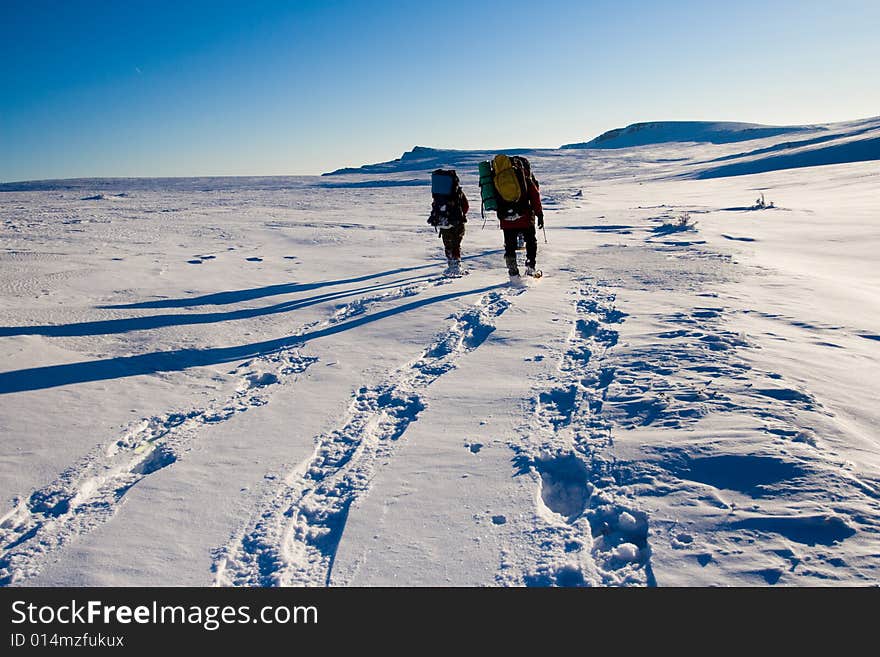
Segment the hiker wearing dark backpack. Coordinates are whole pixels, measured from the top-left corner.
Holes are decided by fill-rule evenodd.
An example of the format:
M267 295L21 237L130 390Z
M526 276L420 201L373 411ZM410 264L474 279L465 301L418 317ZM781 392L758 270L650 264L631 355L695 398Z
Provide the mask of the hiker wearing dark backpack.
M516 258L517 242L520 235L524 238L526 251L525 274L529 276L540 277L541 273L536 267L537 245L536 230L544 227L543 213L538 182L532 173L527 159L521 156L509 156L501 154L496 156L488 167L491 171L493 185L491 191L497 215L504 234L505 260L509 275L518 277L520 274ZM484 202L487 194L484 190Z
M461 244L465 231L469 202L461 188L457 174L454 170L437 169L432 174L432 208L427 222L438 230L443 242L447 265L444 275L454 277L460 276L468 272L461 269Z

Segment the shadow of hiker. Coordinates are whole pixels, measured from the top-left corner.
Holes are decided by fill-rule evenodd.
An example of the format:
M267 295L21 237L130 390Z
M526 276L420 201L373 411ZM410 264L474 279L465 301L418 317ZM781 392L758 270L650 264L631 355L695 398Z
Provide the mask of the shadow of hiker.
M0 338L21 335L39 335L53 337L64 337L110 334L167 327L204 324L246 319L297 310L324 302L337 300L368 293L391 289L409 283L430 279L429 273L390 282L321 294L306 298L288 301L260 308L251 308L225 312L167 314L142 317L102 320L61 325L0 327Z
M166 327L206 324L247 319L297 310L320 303L393 288L408 283L430 280L431 275L426 273L393 281L333 292L329 292L302 299L288 301L261 308L250 308L225 312L168 314L54 325L18 326L0 327L0 337L9 337L23 335L40 335L50 337L72 337L124 333L131 331L148 330ZM432 264L387 271L351 279L305 284L285 284L232 292L225 292L188 299L169 300L132 304L124 306L98 306L103 309L138 309L150 307L163 307L155 304L165 303L165 307L188 307L192 305L214 305L229 304L264 297L346 284L412 271L440 266ZM497 249L468 257L475 258L502 252Z
M362 282L374 279L437 267L437 262L428 264L394 269L350 278L310 283L288 283L241 290L219 292L196 297L176 299L164 299L126 304L98 306L99 309L139 309L162 308L179 308L203 305L227 305L266 297L307 291L323 288ZM501 253L501 249L489 250L462 258L464 260L475 259Z
M300 335L236 346L206 349L181 349L115 358L33 368L0 373L0 394L46 389L70 384L99 381L162 372L180 371L193 367L206 366L258 357L295 345L302 345L319 338L326 337L426 306L473 294L480 294L503 287L502 283L479 288L459 291L419 300Z

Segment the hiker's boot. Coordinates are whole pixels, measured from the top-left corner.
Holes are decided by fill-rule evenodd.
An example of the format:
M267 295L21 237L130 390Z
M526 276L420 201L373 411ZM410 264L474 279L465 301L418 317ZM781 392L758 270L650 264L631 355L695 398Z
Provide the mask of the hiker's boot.
M444 275L450 277L456 277L461 275L460 260L451 258L447 260L447 267L445 271L444 270Z
M516 255L512 256L505 256L505 260L508 270L509 276L519 276L520 273L517 264L516 259Z

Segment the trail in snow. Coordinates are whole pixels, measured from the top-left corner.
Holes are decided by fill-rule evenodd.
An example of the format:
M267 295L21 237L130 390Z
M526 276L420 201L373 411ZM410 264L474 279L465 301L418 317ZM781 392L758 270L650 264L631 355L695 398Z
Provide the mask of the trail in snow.
M537 383L530 421L520 428L520 438L509 444L516 454L514 461L519 476L529 474L536 479L535 521L522 554L505 553L496 580L501 584L535 586L640 585L652 583L647 515L633 508L633 503L616 488L614 480L607 476L607 451L612 445L612 423L601 414L601 400L615 373L604 364L619 338L615 327L627 316L614 307L614 296L605 294L584 282L576 293L576 315L563 351L558 356L557 376Z
M825 438L836 419L808 389L789 383L782 374L758 367L760 346L749 336L731 329L739 311L726 305L715 293L699 292L696 297L715 301L670 313L638 314L640 333L589 359L597 368L593 377L601 394L574 403L573 408L590 408L595 425L609 427L608 440L638 431L641 457L630 461L600 447L582 469L573 468L570 455L561 468L579 478L589 472L589 482L606 480L614 495L637 498L647 516L626 509L617 520L633 530L650 516L650 507L661 500L665 518L651 520L651 543L662 541L697 563L706 574L702 584L758 580L774 585L782 577L808 584L837 580L841 562L838 546L846 540L859 543L848 547L847 581L873 581L873 542L880 531L876 518L880 507L880 493L873 482L857 475ZM551 420L566 416L555 409L567 406L566 387L557 390L548 404ZM614 513L598 519L586 512L594 534L615 529ZM623 569L608 561L614 570L604 583L628 583ZM754 553L761 552L768 567L754 570ZM587 333L598 335L604 330L601 323L589 326ZM666 581L676 581L666 554ZM531 466L541 472L541 458L531 457ZM683 431L694 432L690 440L675 439ZM685 525L670 519L670 515L691 519ZM541 582L553 581L543 566ZM635 557L640 553L629 550L622 556ZM597 564L599 577L609 573Z
M440 334L417 360L397 369L378 385L359 389L355 395L344 423L338 429L318 437L314 454L287 475L278 491L240 536L216 552L214 566L217 585L254 586L327 585L331 583L334 559L352 505L367 492L377 469L393 455L396 443L424 409L423 390L455 367L458 359L481 345L494 330L494 322L510 305L509 296L522 293L524 289L510 287L505 290L488 292L470 309L455 316L449 329Z
M619 329L629 316L615 306L615 296L585 278L578 290L570 335L558 358L558 374L536 383L531 418L520 428L520 437L510 443L518 476L532 476L536 483L534 523L524 541L515 541L504 550L496 582L514 586L656 585L650 541L671 539L674 548L711 562L713 554L724 556L734 572L744 530L766 541L768 552L789 557L792 569L811 560L813 565L798 572L809 578L833 578L834 545L857 534L877 535L877 523L858 508L879 508L880 495L872 482L859 478L822 439L823 421L833 416L809 391L790 384L778 372L758 370L751 355L759 348L747 335L731 329L736 311L718 301L715 293L696 293L710 302L677 312L639 315L638 330L647 325L652 330L622 341ZM614 438L632 430L650 430L657 436L698 430L709 418L716 427L726 415L734 423L758 424L757 435L767 436L766 444L726 454L723 438L694 440L693 445L666 445L655 437L639 447L650 458L631 461L619 457ZM665 518L654 528L646 502L660 496L685 509L705 503L721 512L717 526L699 528L704 541ZM769 503L740 511L740 496ZM792 543L819 548L809 552L783 547ZM764 579L773 584L781 574L769 568ZM662 245L663 251L683 249L691 245Z
M239 364L229 374L239 379L239 386L230 398L214 401L204 408L171 412L139 421L126 428L120 436L107 445L100 446L49 484L15 500L13 509L0 519L0 585L17 584L39 573L42 564L60 548L110 519L128 491L144 478L172 465L185 454L210 426L228 420L237 414L266 405L275 386L295 380L318 359L303 354L295 338L323 326L330 326L364 313L374 305L416 295L433 286L445 283L445 279L437 278L422 283L397 286L343 305L327 321L311 323L300 328L290 339L290 345Z

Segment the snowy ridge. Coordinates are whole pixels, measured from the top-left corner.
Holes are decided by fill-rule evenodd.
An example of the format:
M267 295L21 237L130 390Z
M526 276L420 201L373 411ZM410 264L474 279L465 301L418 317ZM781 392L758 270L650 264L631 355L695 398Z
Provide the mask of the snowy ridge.
M683 143L687 142L721 144L759 139L809 130L808 126L769 126L746 123L695 121L663 121L635 123L623 128L610 130L587 142L562 145L561 149L615 149L675 142Z
M698 121L674 121L644 122L608 131L590 141L564 145L557 149L524 149L459 151L417 147L392 161L338 170L324 175L340 176L350 174L373 175L382 174L384 178L363 180L344 184L360 186L419 185L419 180L388 180L387 174L422 171L426 173L438 167L455 167L466 177L475 173L478 163L500 153L527 155L540 172L544 158L578 169L588 166L593 176L601 177L607 166L617 175L638 173L642 175L659 165L660 177L711 178L744 175L786 169L875 160L880 159L880 116L863 120L817 125L789 126L769 126L747 123ZM671 147L677 157L657 157L655 151ZM631 170L622 166L637 161L640 166ZM709 158L699 157L701 153L715 155Z
M523 289L512 288L506 292L488 292L471 309L455 317L450 328L439 336L419 359L396 370L383 382L372 388L363 387L356 393L343 426L328 434L318 437L314 454L290 472L273 498L240 538L218 551L214 560L217 585L253 586L327 585L331 583L333 561L351 506L368 491L375 470L393 455L395 444L424 408L420 392L455 367L458 359L481 345L494 329L493 319L504 313L510 305L508 296L521 293Z
M498 153L513 155L529 154L535 150L522 148L491 151L487 150L461 150L439 149L420 146L415 146L412 150L405 153L400 157L390 161L356 167L342 168L322 175L327 176L333 176L349 174L381 174L406 171L428 171L441 167L476 167L480 161L490 159Z
M876 160L880 159L880 120L876 119L840 126L833 126L807 134L805 139L789 140L740 153L716 158L712 161L713 166L700 171L696 177L702 179L746 175L788 169L822 166Z

